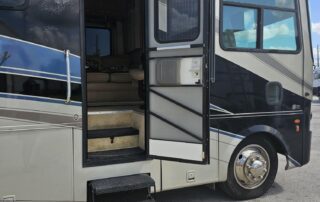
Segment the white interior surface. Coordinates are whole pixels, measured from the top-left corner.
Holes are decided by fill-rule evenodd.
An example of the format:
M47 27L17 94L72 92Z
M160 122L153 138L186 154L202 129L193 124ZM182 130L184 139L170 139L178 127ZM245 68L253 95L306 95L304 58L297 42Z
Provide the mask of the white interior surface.
M152 87L151 89L172 99L200 113L203 113L203 88L201 87Z
M178 142L174 142L159 140L152 140L151 138L149 142L150 146L150 155L166 157L170 158L174 158L190 160L197 161L203 161L202 156L203 148L202 144L184 143Z
M175 124L182 128L183 128L198 137L201 138L203 137L203 118L183 108L178 106L171 102L153 93L150 93L150 111L167 120L170 122ZM151 136L152 138L152 133Z
M180 130L161 120L156 117L151 115L150 118L150 138L156 139L160 139L169 141L178 142L186 142L199 144L201 141Z

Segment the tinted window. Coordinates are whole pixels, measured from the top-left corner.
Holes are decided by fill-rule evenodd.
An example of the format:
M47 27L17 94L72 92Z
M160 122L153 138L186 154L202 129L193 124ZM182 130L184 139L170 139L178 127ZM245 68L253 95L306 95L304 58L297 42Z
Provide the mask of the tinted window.
M79 1L69 0L27 0L23 1L19 0L0 0L0 6L5 2L10 2L13 7L23 2L29 3L26 9L17 11L13 10L1 10L0 15L0 37L1 44L0 48L1 58L0 64L9 68L2 68L0 76L0 92L7 94L17 94L62 99L66 99L67 86L64 75L66 74L66 58L62 51L68 49L74 54L80 55L80 26ZM71 81L80 81L80 58L71 55L70 59L71 67ZM72 100L81 100L81 85L77 83L72 83ZM56 52L55 48L61 50ZM44 45L50 48L43 47ZM9 36L9 38L3 36Z
M264 10L264 19L263 26L264 24L263 33L263 49L272 50L290 50L294 51L297 50L297 37L298 37L297 33L296 24L295 13L291 12L287 12L271 10Z
M69 49L74 54L80 55L80 16L79 1L69 0L58 1L52 0L26 0L28 3L28 7L22 11L2 10L0 13L0 34L46 46L61 50ZM10 2L14 0L6 0Z
M223 15L223 46L226 48L257 48L257 10L253 9L238 7L228 6L224 6Z
M222 45L224 48L243 49L252 49L270 52L273 51L279 52L280 51L288 53L289 52L296 52L299 47L299 36L296 10L293 10L295 4L295 0L271 0L267 1L245 0L223 0L223 7L221 19L222 19L222 28L220 40Z
M24 4L26 0L0 0L0 7L18 7L24 5Z
M186 41L190 41L194 40L198 37L200 30L200 0L157 0L156 3L156 21L155 38L160 42L167 43L165 42Z
M32 77L15 75L5 74L0 73L0 93L15 94L37 96L49 98L62 99L62 100L66 99L67 86L65 82ZM72 83L72 101L81 101L81 85Z
M106 29L94 28L86 28L86 55L89 56L107 56L111 54L111 35L110 30Z
M226 2L233 2L240 3L253 4L266 6L270 6L284 8L294 9L295 7L295 0L223 0Z

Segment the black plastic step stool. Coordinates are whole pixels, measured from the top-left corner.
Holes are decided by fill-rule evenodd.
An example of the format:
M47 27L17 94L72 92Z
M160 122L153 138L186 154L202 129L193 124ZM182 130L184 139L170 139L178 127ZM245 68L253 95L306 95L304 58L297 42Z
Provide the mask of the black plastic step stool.
M128 201L128 197L132 201L141 201L150 198L151 188L152 187L154 188L154 192L156 192L155 186L155 182L149 175L143 174L139 174L133 175L128 176L118 177L89 181L87 189L87 202L108 201ZM119 199L123 197L124 199Z

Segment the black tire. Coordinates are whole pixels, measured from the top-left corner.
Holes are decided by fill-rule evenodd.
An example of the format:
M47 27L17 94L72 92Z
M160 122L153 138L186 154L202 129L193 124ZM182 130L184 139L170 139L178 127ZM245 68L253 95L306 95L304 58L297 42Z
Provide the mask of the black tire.
M278 158L277 153L271 142L264 138L258 137L252 137L240 143L235 150L233 154L229 163L228 170L228 174L227 181L219 184L219 187L228 195L232 198L236 200L247 200L257 198L261 196L267 192L273 184L277 173L278 167ZM235 159L240 151L247 146L253 144L258 145L264 148L268 154L270 159L270 167L268 175L263 183L258 187L254 189L246 189L239 185L234 175L234 165Z

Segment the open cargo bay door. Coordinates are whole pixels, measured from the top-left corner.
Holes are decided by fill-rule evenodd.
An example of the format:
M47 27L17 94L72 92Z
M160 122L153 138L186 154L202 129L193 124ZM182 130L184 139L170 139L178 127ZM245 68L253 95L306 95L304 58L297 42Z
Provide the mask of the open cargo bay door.
M208 84L208 68L206 44L207 44L206 33L207 27L203 26L209 24L205 18L206 14L206 0L152 0L147 2L148 18L148 38L147 42L148 52L148 69L146 78L147 86L147 131L149 156L152 158L173 160L206 164L209 158L208 132L208 95L209 91Z

